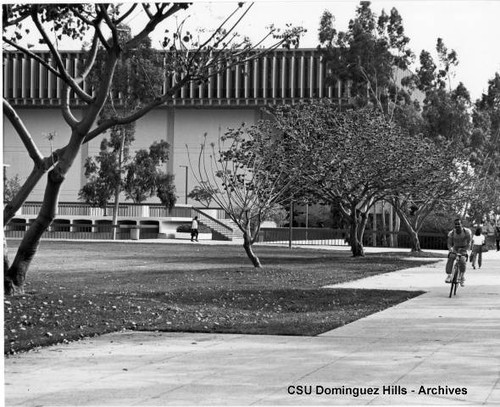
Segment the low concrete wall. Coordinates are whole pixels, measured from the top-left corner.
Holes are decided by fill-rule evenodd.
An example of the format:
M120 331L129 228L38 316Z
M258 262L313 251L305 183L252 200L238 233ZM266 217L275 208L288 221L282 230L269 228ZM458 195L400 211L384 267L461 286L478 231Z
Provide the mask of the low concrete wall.
M191 235L190 233L182 232L176 232L175 235L175 239L182 239L189 240L191 239ZM198 238L198 240L212 240L212 234L210 233L199 233Z

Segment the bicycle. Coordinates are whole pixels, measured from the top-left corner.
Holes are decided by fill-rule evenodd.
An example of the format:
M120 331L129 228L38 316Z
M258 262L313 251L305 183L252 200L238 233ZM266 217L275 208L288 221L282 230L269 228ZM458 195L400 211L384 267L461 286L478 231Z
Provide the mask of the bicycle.
M459 262L462 257L466 257L466 262L468 256L463 254L457 253L455 253L456 256L453 268L451 275L451 280L449 298L453 297L452 296L452 295L456 295L457 289L460 282L460 275Z

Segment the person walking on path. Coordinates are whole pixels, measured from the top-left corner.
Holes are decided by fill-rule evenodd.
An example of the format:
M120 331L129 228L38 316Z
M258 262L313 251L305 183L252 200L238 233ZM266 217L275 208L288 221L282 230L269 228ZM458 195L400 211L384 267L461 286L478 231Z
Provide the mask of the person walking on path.
M500 251L500 221L498 221L495 227L495 231L496 247L497 251Z
M195 241L198 242L198 233L199 235L198 229L199 225L198 224L198 216L195 216L192 221L191 228L191 242Z
M449 232L447 244L449 252L446 266L446 270L447 277L445 281L447 283L451 283L451 274L453 269L453 265L458 253L464 255L458 260L460 273L459 280L461 286L464 286L465 280L464 274L466 270L467 252L471 245L472 238L472 234L471 230L462 226L461 219L457 218L454 223L455 227Z
M482 254L483 248L485 244L485 237L482 233L482 227L477 227L474 235L472 238L472 246L471 261L473 269L477 268L476 267L476 259L479 268L481 268L482 262Z

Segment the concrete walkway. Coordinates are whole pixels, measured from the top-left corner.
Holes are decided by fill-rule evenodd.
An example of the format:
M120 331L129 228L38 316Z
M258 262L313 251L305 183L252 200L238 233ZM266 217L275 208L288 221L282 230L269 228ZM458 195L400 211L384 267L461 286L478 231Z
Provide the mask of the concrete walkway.
M123 332L26 353L5 359L5 402L7 406L43 406L226 405L500 405L500 253L490 251L485 254L481 271L469 268L465 288L460 288L456 297L448 299L448 285L444 284L444 261L430 267L418 267L348 283L340 287L425 290L426 294L335 330L313 337L261 336L208 334L143 333Z

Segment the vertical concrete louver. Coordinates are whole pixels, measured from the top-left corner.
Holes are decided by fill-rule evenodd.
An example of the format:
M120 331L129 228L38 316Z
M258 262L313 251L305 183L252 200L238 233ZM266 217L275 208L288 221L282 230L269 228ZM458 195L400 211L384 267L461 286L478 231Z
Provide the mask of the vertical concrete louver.
M256 60L242 63L235 67L219 66L210 70L213 75L206 83L190 83L178 90L166 104L173 105L262 105L272 103L288 103L301 100L327 97L338 100L348 97L350 90L349 84L336 83L332 86L326 86L325 79L328 71L318 52L312 49L300 49L296 50L277 50ZM3 57L4 69L3 73L4 97L15 105L48 105L57 106L62 96L63 87L62 81L37 61L17 52L4 52ZM76 75L84 64L84 54L76 51L62 53L63 64L72 75ZM173 88L181 77L172 74L166 75L163 85L164 89ZM55 63L47 52L39 52L38 55L55 67ZM75 98L75 94L71 91L71 105L77 105L82 102ZM83 87L85 91L90 92L89 84L84 82ZM116 93L117 103L122 95ZM165 54L164 62L168 62L168 54Z

